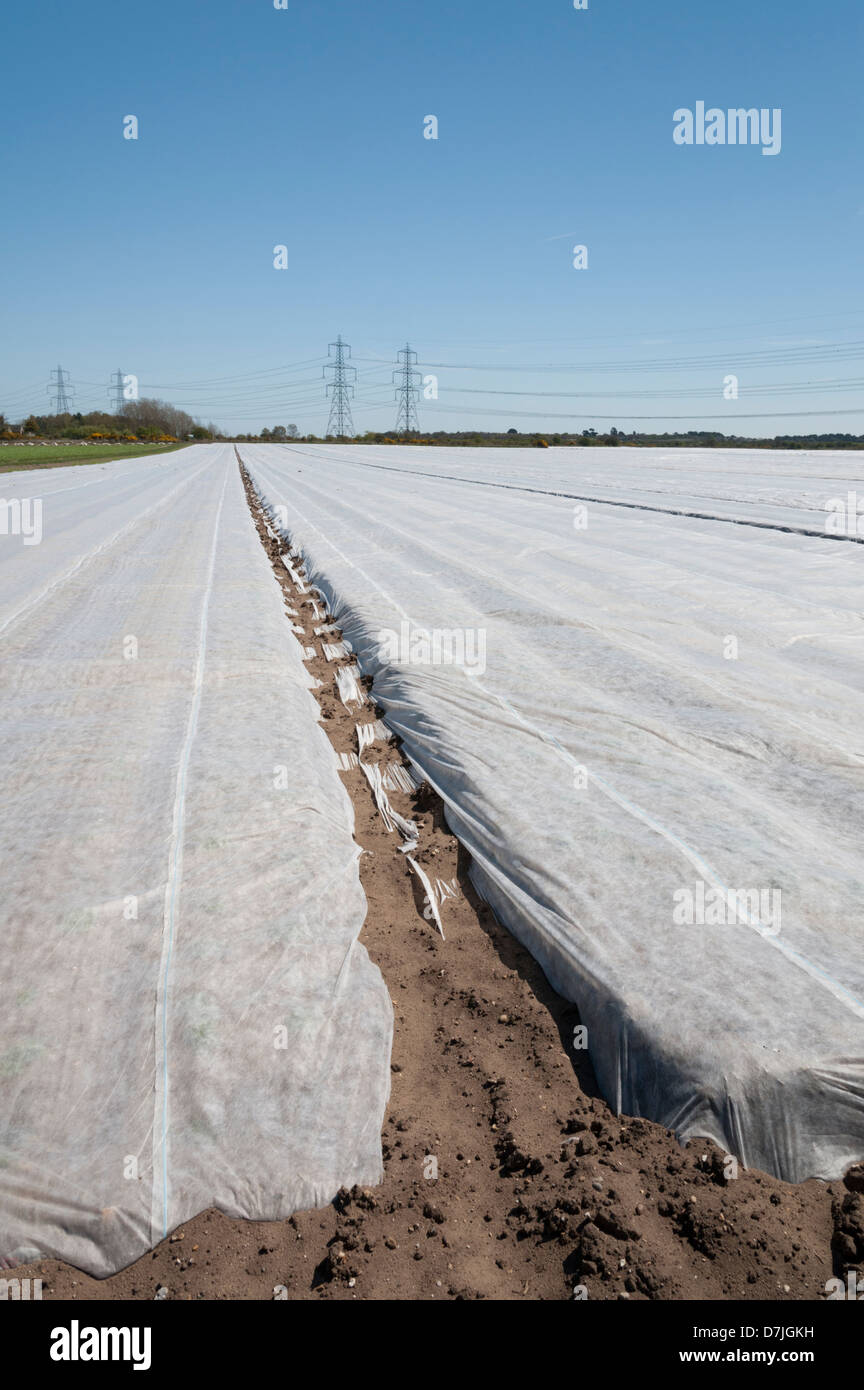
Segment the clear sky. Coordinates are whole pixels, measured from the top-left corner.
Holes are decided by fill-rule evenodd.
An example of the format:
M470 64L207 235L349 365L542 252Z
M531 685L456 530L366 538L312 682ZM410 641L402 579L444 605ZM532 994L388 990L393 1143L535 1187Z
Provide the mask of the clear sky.
M358 429L392 427L396 417L388 363L408 339L438 383L438 401L420 400L420 428L719 428L738 433L864 432L864 335L860 0L653 0L589 0L585 11L564 0L292 0L281 10L270 0L33 1L6 8L3 20L2 155L0 409L12 418L47 406L48 371L59 362L70 372L80 410L105 406L110 372L136 373L142 389L238 432L288 422L322 434L327 422L320 363L338 333L350 343L359 373L354 415ZM709 107L782 109L782 148L774 157L753 146L675 144L672 113L702 101ZM138 116L139 139L122 138L126 115ZM722 398L727 375L739 377L739 399ZM573 269L576 244L588 246L588 269ZM274 246L287 246L287 270L274 270ZM438 140L423 138L427 115L439 118Z

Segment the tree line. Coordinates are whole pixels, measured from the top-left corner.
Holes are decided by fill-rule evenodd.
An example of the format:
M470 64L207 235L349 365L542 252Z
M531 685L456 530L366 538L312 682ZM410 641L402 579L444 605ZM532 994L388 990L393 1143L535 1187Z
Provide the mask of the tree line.
M223 438L217 426L211 423L205 425L188 414L166 402L150 398L126 402L119 413L99 412L31 415L13 425L0 413L0 437L7 439L35 437L39 438L85 440L181 441L185 439L202 440Z
M163 400L144 398L126 403L120 413L95 412L40 415L33 414L13 425L0 413L0 438L8 440L22 437L59 439L158 442L225 440L240 442L339 442L376 445L415 444L456 447L548 447L552 446L736 448L795 449L864 449L864 435L829 433L802 435L778 435L771 438L727 435L719 431L699 430L659 433L625 432L613 427L603 434L590 427L575 433L550 433L524 432L511 428L504 432L478 430L399 434L375 430L344 440L313 434L301 434L296 424L263 427L258 433L227 434L212 423L205 424Z

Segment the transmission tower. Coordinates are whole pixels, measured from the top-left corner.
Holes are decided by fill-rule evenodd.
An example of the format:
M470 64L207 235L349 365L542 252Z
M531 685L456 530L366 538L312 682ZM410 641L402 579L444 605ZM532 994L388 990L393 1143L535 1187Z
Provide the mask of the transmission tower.
M354 392L354 381L357 375L356 370L347 363L351 350L349 345L343 342L340 335L335 343L328 344L328 355L332 355L335 348L334 361L323 368L325 380L328 372L333 372L333 378L327 382L326 392L331 402L327 433L338 438L354 438L354 428L350 405L350 401Z
M113 399L116 415L122 414L125 403L124 390L124 373L119 369L111 375L111 383L108 389L109 399Z
M419 423L417 413L417 403L418 387L416 383L422 374L414 368L418 355L407 345L397 353L398 366L393 370L393 383L398 387L396 397L399 406L397 415L396 434L419 433Z
M51 396L55 414L70 414L71 399L74 394L74 389L69 382L69 373L59 366L51 372L51 382L46 389Z

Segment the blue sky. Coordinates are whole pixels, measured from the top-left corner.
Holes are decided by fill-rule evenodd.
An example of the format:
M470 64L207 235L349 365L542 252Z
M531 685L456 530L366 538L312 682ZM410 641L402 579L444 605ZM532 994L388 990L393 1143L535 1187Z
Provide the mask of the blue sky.
M111 371L136 373L143 389L235 431L288 422L321 433L327 422L319 361L338 332L351 343L358 372L356 428L391 427L396 416L387 363L408 339L438 379L439 399L419 402L421 428L719 428L738 433L864 432L864 317L861 258L864 219L859 102L862 26L861 4L731 0L719 4L593 0L580 12L567 0L370 0L288 0L149 0L146 5L47 2L7 9L4 21L2 257L5 328L0 345L0 410L14 418L47 402L48 371L59 362L70 372L79 408L103 406ZM680 147L673 142L673 112L701 101L712 107L782 108L782 151L767 158L758 147ZM588 245L588 270L571 266L576 243ZM138 141L123 140L123 116L140 121ZM738 375L739 400L723 400L723 380ZM423 139L423 118L439 119L439 140ZM272 268L276 244L288 247L288 269ZM806 418L795 411L844 411Z

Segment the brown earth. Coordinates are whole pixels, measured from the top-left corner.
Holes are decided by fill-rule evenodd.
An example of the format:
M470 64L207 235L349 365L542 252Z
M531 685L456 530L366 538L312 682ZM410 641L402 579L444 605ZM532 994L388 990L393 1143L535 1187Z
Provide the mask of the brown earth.
M390 987L395 1016L391 1099L383 1133L385 1177L379 1188L341 1192L331 1206L272 1224L230 1219L214 1210L202 1213L129 1268L102 1282L50 1259L16 1270L19 1276L43 1277L45 1298L98 1299L292 1299L441 1299L564 1300L583 1295L591 1299L807 1300L824 1298L828 1278L864 1266L864 1173L857 1169L842 1182L787 1185L757 1171L738 1171L709 1140L681 1148L671 1133L648 1121L616 1116L599 1095L587 1055L572 1048L577 1011L553 991L532 958L496 920L469 882L467 856L446 826L440 801L425 787L415 794L389 793L393 808L421 826L417 859L434 879L458 882L459 892L440 907L446 940L424 916L425 893L383 824L364 774L356 767L342 774L354 807L368 913L361 939ZM349 713L336 694L333 663L318 655L306 665L318 680L322 722L337 752L358 752L355 724L373 718L374 704ZM260 508L244 472L250 506L277 580L304 631L302 645L322 648L309 595L298 594L279 557L283 546L268 537ZM399 757L394 743L376 743L363 759L392 762Z

